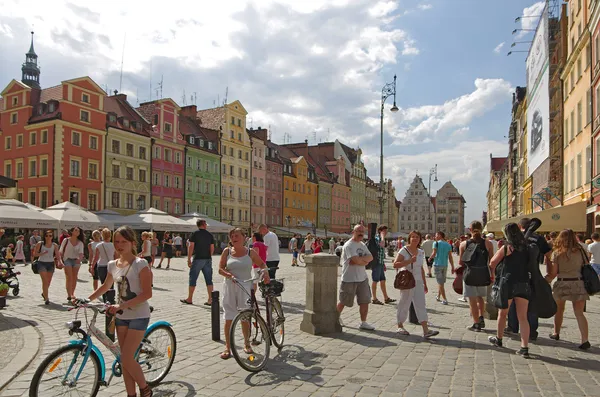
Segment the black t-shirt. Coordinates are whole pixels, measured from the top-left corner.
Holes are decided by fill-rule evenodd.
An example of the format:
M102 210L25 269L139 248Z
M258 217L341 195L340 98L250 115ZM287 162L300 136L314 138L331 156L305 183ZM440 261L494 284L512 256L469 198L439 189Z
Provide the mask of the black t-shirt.
M211 259L211 245L215 244L215 241L213 235L205 229L199 229L193 233L189 239L190 243L194 243L194 259Z
M528 238L530 243L532 243L536 244L539 250L539 255L538 262L543 264L544 260L544 256L549 252L552 250L547 241L544 237L536 233L532 233Z

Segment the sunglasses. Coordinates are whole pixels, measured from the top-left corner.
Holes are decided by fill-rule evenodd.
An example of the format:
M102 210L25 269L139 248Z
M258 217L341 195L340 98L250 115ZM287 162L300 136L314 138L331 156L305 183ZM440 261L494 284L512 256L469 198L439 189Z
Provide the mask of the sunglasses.
M53 234L46 234L45 237L53 237Z

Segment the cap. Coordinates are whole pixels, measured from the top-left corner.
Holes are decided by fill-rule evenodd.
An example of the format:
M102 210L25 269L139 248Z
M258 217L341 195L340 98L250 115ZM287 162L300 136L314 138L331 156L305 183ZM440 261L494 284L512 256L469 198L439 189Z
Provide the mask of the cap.
M494 233L489 233L485 236L488 238L494 239L493 238L495 237Z

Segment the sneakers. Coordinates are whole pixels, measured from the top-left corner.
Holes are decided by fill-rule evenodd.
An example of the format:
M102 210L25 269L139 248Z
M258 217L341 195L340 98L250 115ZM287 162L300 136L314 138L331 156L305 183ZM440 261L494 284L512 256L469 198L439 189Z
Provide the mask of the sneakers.
M440 296L438 296L440 295L436 296L435 300L436 298L436 301L441 302Z
M502 347L502 339L497 337L498 336L490 336L488 339L488 341L492 344L497 347Z
M467 328L472 331L479 332L481 331L481 327L479 323L475 323L471 326Z
M589 341L588 341L584 343L579 346L579 349L584 350L589 350L591 347L591 345Z
M442 300L441 303L443 305L448 305L448 301L446 300Z
M480 330L484 328L485 328L485 323L484 318L485 317L481 316L480 315L478 323Z
M364 321L360 323L359 328L363 330L375 331L373 330L377 329L372 325L365 321Z
M516 353L517 355L522 356L522 357L527 359L531 358L529 354L529 349L526 347L521 347Z
M426 339L428 339L435 336L439 334L439 331L430 329L425 333L424 333L423 337Z
M467 299L463 297L458 298L459 301L464 302L466 303L467 301Z

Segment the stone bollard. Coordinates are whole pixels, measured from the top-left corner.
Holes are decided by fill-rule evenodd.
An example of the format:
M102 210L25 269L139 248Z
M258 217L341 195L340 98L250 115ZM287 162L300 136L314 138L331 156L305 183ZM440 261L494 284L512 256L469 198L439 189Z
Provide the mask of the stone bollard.
M300 327L300 330L315 335L320 335L334 333L342 331L336 306L337 300L338 267L340 259L338 256L320 253L306 256L306 305Z
M491 300L492 285L487 286L487 296L485 304L485 311L484 315L486 319L495 320L497 320L498 316L498 310L494 305L490 303L491 301Z

